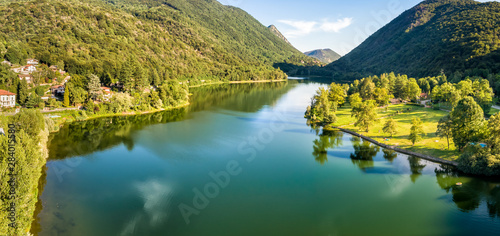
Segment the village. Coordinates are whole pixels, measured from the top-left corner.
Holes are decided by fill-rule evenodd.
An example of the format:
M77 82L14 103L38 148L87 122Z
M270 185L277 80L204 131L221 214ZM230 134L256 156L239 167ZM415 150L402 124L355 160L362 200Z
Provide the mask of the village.
M32 108L38 108L42 110L42 112L49 112L54 110L77 109L81 109L81 104L77 105L76 107L64 108L63 103L64 95L66 91L66 83L71 80L71 76L62 69L55 65L48 66L40 63L38 59L27 59L26 64L21 66L13 64L6 60L1 62L2 66L8 66L12 72L16 74L20 82L25 81L29 90L29 95L35 93L43 102L36 105ZM9 112L15 111L16 114L22 106L18 101L17 94L11 91L0 89L0 107L2 111ZM99 91L100 95L98 100L95 102L104 102L109 101L113 94L112 89L111 88L102 86Z

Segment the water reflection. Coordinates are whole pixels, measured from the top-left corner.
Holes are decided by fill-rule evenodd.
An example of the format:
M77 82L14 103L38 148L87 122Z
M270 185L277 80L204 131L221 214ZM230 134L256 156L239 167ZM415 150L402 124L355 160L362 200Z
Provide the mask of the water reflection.
M465 212L470 212L479 209L482 204L486 204L489 217L500 217L500 179L486 179L467 177L462 176L451 168L444 168L435 171L438 185L448 193L451 193L453 201L459 209ZM462 186L457 185L458 181L462 183Z
M49 142L49 159L54 160L77 156L86 155L98 151L102 151L117 145L124 144L129 150L133 150L134 144L133 133L147 126L157 124L177 121L185 119L186 113L186 108L137 116L115 117L95 119L82 122L78 122L67 124L61 128L59 132L51 135Z
M374 167L374 163L373 159L377 154L380 150L380 147L372 144L368 141L365 140L358 137L353 136L351 139L352 145L353 143L354 153L350 154L350 158L351 158L353 164L359 167L362 171L366 171L366 169Z
M392 150L382 148L358 137L352 136L350 139L354 150L349 156L354 165L367 174L393 174L405 175L409 174L411 180L414 184L417 179L426 174L435 174L438 183L441 188L451 195L451 199L460 210L466 212L480 211L482 204L487 210L487 215L493 218L500 217L500 178L488 178L488 179L466 176L458 172L454 167L443 165L432 164L419 158L412 156L401 155L400 157L407 157L407 164L401 167L401 161L397 161L398 153ZM344 136L344 132L322 130L317 127L312 126L312 131L316 133L318 137L313 142L313 155L316 161L323 166L328 160L328 150L330 150L343 145L342 140ZM388 168L385 166L375 166L376 156L381 150L384 159L394 167ZM435 169L429 172L429 168ZM462 183L462 185L457 185L457 183Z
M315 160L321 164L322 165L326 162L328 161L327 153L327 149L338 147L343 145L342 140L343 136L343 132L325 130L323 129L316 140L313 141L313 153L312 153L315 158ZM316 132L318 132L318 129L315 129Z
M189 114L197 111L206 110L216 105L218 108L248 112L256 112L266 105L271 105L292 88L291 84L297 84L297 81L289 82L266 83L244 84L220 84L195 88L190 89L192 94L190 101L191 105L189 107L150 114L121 117L100 118L87 121L70 123L63 126L59 132L51 135L49 142L49 160L55 160L78 156L87 155L97 151L102 151L121 144L125 145L128 150L132 150L134 146L133 134L137 131L141 130L148 126L158 124L179 121L189 118Z

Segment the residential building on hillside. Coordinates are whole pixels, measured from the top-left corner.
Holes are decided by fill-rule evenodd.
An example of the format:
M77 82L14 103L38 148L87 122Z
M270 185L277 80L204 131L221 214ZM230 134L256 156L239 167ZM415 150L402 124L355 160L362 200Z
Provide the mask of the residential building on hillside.
M16 98L16 94L5 90L0 90L0 106L3 107L14 107L15 105Z

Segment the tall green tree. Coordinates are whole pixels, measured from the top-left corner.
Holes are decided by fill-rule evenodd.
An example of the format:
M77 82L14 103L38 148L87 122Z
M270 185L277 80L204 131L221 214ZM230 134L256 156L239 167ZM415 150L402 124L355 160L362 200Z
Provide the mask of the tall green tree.
M17 102L22 106L24 106L26 101L28 97L28 86L26 80L21 80L18 85L17 94Z
M375 101L373 100L368 100L357 104L353 107L353 111L351 115L355 117L356 119L355 126L360 128L368 132L370 127L371 126L375 123L377 114L376 111Z
M475 142L480 141L484 133L484 113L481 107L476 103L472 97L467 97L462 99L461 99L451 113L452 131L453 140L455 144L461 150L470 142Z
M421 92L421 90L417 82L414 78L411 78L408 82L404 87L404 97L405 99L409 99L413 101L415 101L419 99Z
M387 119L386 123L384 125L383 130L384 132L390 134L392 138L393 136L393 135L397 133L397 129L396 122L395 123L394 119L390 118L391 119Z
M343 85L335 83L331 83L329 87L328 99L332 102L337 104L338 107L342 107L344 105L346 97L347 97L347 92L346 87L343 86Z
M423 123L420 118L413 118L412 121L412 126L410 130L410 133L409 138L413 145L422 139L421 135L424 135L425 133L423 129Z
M65 85L65 89L63 101L63 105L66 107L69 107L70 105L70 95L71 87L70 89L71 83L66 83Z
M439 121L436 133L437 136L442 138L446 138L447 140L448 149L450 149L450 138L452 138L452 126L453 124L450 115L449 115L442 117Z

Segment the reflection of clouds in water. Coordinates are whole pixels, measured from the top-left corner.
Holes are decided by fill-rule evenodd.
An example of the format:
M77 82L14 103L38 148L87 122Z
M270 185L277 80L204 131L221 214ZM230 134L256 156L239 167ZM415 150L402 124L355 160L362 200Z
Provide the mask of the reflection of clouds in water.
M142 210L136 214L134 218L128 222L120 235L124 236L127 235L132 235L134 234L139 223L144 220L149 220L149 224L153 227L167 220L169 207L171 198L173 194L173 188L167 184L161 182L157 180L149 180L144 182L140 182L133 184L134 187L139 193L144 202L144 205Z
M385 178L391 190L391 191L387 192L390 197L396 197L398 196L406 190L410 186L412 182L410 176L406 175L385 175Z

